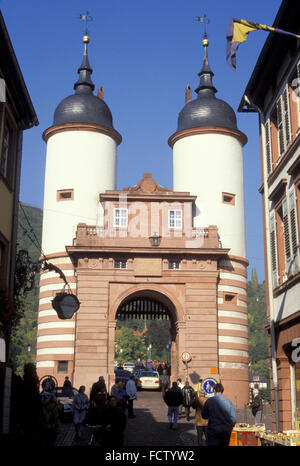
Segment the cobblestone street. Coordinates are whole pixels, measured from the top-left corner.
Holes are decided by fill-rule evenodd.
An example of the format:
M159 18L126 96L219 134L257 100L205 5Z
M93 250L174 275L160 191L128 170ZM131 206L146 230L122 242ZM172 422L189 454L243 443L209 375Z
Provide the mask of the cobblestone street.
M128 419L124 437L124 446L189 446L196 445L196 431L194 423L194 415L195 411L191 409L191 420L188 422L184 416L180 416L176 431L170 430L167 415L167 407L162 398L161 392L147 391L138 392L138 400L134 403L135 419ZM72 422L67 422L62 425L62 432L57 440L57 446L82 446L87 445L90 435L86 428L80 441L75 441L75 432ZM244 422L252 424L252 417L249 410L237 410L237 422ZM271 429L271 416L268 410L264 417L263 421L266 425L266 429Z

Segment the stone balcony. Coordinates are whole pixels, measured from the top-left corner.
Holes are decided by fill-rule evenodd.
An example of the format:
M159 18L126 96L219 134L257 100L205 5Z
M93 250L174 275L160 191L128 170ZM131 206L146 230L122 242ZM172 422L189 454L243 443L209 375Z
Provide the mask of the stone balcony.
M192 228L187 232L172 230L168 231L166 235L161 235L158 246L151 246L150 236L142 236L137 234L138 232L129 233L128 229L113 229L107 230L102 227L93 225L88 225L84 223L79 223L77 227L76 237L74 240L73 247L99 249L124 249L143 249L160 250L187 250L191 249L218 250L222 249L218 234L218 230L216 226L210 226L206 228Z

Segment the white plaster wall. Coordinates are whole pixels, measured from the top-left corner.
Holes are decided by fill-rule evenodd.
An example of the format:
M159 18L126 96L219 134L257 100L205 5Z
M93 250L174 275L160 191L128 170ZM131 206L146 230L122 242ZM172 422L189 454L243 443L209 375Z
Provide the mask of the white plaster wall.
M189 191L191 195L197 195L196 203L197 207L196 217L194 219L194 227L206 227L210 225L218 225L220 238L223 248L230 248L230 254L239 256L246 257L245 236L244 203L243 164L242 146L236 138L219 134L202 134L182 138L175 143L173 149L173 187L175 191ZM235 194L235 205L227 205L222 202L222 192Z
M64 251L66 245L72 245L78 223L83 222L89 225L96 225L98 221L98 213L99 193L109 189L115 189L116 171L116 142L107 135L89 131L65 131L54 135L49 138L47 145L47 151L44 194L44 205L43 228L42 249L45 254ZM74 189L74 200L57 201L57 190Z
M298 283L287 290L275 298L274 297L274 302L275 320L278 321L287 317L298 311L299 311L300 295L300 283Z

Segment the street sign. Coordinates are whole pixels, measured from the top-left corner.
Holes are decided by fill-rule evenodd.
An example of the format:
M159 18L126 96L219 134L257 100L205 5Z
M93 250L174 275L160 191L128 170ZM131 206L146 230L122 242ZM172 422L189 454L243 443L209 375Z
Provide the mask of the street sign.
M206 378L202 383L202 388L208 397L209 396L213 396L214 394L214 387L217 382L215 379L211 378Z
M190 353L188 351L184 351L181 356L181 358L183 362L187 362L191 360L191 358L192 358Z

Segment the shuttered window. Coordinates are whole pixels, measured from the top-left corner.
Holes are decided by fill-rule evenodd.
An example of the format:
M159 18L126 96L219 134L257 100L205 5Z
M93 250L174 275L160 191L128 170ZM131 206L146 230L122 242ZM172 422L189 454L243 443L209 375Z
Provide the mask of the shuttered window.
M272 169L272 152L271 141L270 124L270 120L268 119L265 124L265 139L266 155L267 173L268 175L271 173Z
M283 200L282 205L283 218L284 238L285 260L285 265L286 265L285 269L287 274L288 274L292 271L290 270L291 264L291 255L290 238L289 225L289 221L287 203L287 199L286 196Z
M270 241L271 257L272 275L273 283L273 287L276 287L278 282L277 263L277 256L276 235L276 228L275 217L274 213L272 213L270 219Z
M292 189L289 194L290 221L291 237L291 242L293 266L293 272L296 273L299 271L299 254L298 250L299 246L297 226L297 214L296 207L295 194L294 189Z
M297 64L297 80L295 92L297 97L298 97L298 129L300 126L300 60Z
M282 94L277 101L276 105L277 115L277 125L278 133L279 153L281 157L287 149L291 142L291 127L290 120L289 97L289 90L287 85Z

